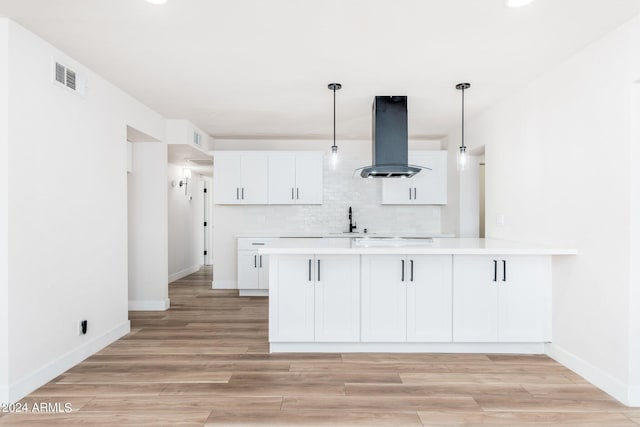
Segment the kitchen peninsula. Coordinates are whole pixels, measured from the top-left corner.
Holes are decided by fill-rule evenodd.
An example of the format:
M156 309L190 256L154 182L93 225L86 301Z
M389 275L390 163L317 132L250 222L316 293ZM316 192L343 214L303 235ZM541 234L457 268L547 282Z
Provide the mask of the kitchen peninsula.
M576 250L554 248L490 239L412 239L367 237L344 240L325 239L281 240L257 251L260 255L269 255L269 339L271 352L301 351L318 352L461 352L544 353L544 343L551 341L552 256L576 255Z

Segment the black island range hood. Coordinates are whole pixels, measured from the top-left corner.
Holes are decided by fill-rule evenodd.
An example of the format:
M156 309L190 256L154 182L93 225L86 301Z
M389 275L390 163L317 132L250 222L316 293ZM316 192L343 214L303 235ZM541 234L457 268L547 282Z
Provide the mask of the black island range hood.
M409 178L426 168L408 164L408 135L407 96L376 96L373 103L372 131L373 143L372 141L373 165L361 168L361 178Z

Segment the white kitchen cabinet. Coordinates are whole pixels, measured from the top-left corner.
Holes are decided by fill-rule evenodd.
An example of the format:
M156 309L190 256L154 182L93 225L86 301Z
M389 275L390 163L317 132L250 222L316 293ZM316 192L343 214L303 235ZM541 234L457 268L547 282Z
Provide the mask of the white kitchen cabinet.
M323 198L323 154L319 152L301 153L275 153L269 153L269 177L268 181L269 191L269 204L322 204Z
M360 285L359 256L331 255L314 256L310 255L288 255L276 257L270 271L270 280L277 281L277 286L270 291L270 341L279 342L351 342L360 340Z
M270 242L274 240L273 238L238 238L237 265L237 283L242 297L243 295L243 290L265 290L269 288L268 283L268 256L258 254L258 249L265 246Z
M277 256L271 264L269 273L270 281L277 282L277 286L270 290L269 301L269 313L270 317L269 328L270 341L277 342L314 342L314 286L315 264L312 256L302 255Z
M356 255L345 256L341 255L315 255L315 342L356 342L360 340L360 257Z
M423 170L413 177L406 179L382 179L381 204L388 204L427 205L442 205L447 203L447 151L410 151L408 156L409 164L427 167L432 170Z
M458 342L547 342L551 340L551 261L549 256L497 256L455 255L454 259L453 278L453 341Z
M407 286L407 341L414 342L452 342L452 255L408 255L407 260L408 277Z
M362 257L362 341L375 342L449 342L453 339L451 322L452 310L451 255L367 255Z
M219 204L268 204L268 159L265 153L241 153L229 152L227 153L215 153L214 158L214 203Z
M406 299L407 295L406 280L406 257L402 255L364 255L361 260L362 268L362 342L399 342L406 341Z

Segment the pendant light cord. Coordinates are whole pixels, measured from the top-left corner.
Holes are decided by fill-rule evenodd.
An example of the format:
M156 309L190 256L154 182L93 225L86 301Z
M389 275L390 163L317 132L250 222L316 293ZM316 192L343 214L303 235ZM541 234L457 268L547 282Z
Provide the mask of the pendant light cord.
M464 101L465 91L464 87L461 89L462 93L462 132L461 137L462 135L462 147L465 147L464 142L464 107L465 103Z
M336 145L336 88L334 85L333 90L333 144L332 148L337 146Z

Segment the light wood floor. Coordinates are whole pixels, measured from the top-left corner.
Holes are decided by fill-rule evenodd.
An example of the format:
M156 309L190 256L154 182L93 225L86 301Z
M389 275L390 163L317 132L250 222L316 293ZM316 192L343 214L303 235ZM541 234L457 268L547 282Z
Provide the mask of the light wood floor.
M534 425L590 426L636 426L640 424L640 409L626 408L570 371L545 356L415 354L269 354L267 343L267 298L238 298L236 292L210 290L211 270L204 270L170 285L171 310L164 312L131 312L132 332L28 396L26 402L72 403L73 412L69 414L0 414L0 425L129 426L149 425L210 426L324 426L328 425L399 426L483 425L517 426Z

